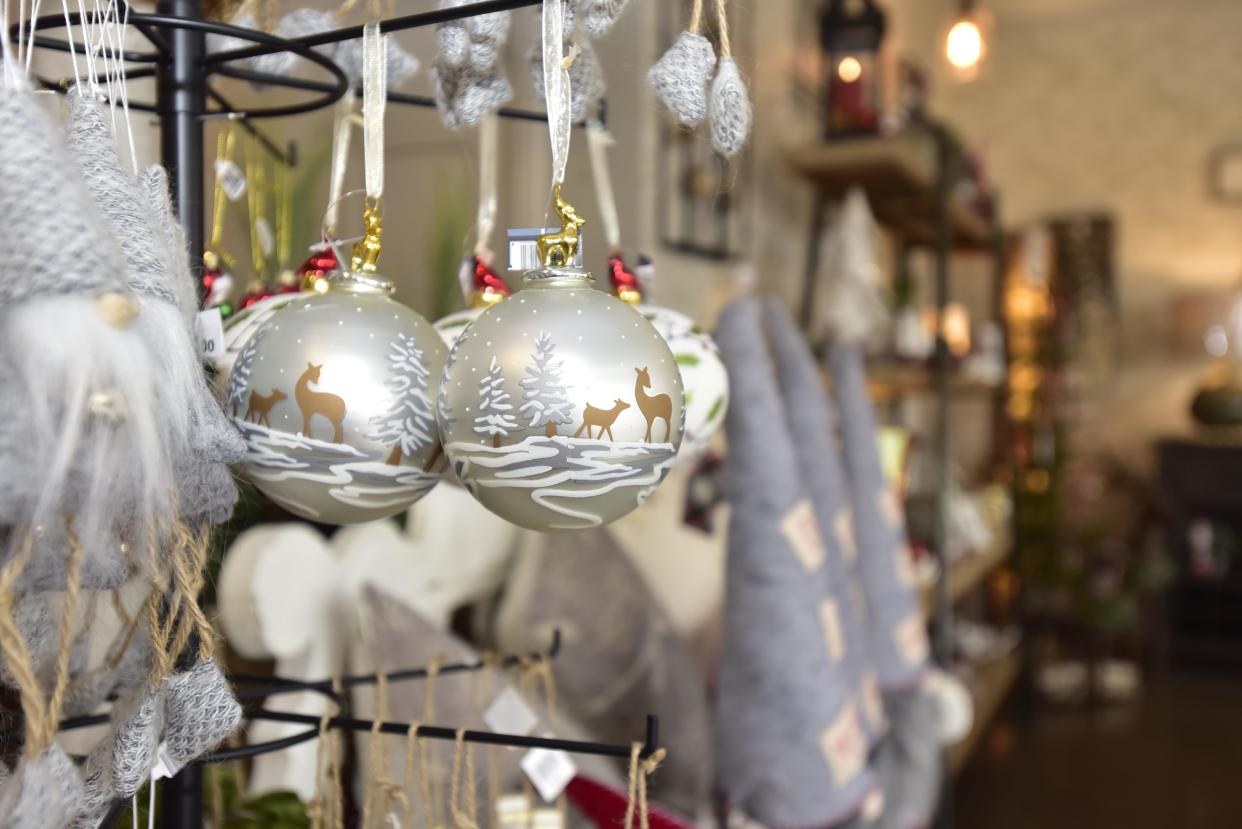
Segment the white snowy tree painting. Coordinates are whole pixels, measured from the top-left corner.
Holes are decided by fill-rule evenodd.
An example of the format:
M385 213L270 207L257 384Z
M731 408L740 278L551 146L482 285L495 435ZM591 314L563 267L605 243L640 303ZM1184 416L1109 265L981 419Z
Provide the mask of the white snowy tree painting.
M388 386L393 396L393 403L388 411L372 418L371 423L376 429L367 437L380 442L394 444L387 460L387 464L399 464L403 455L411 455L432 441L436 432L434 408L428 390L428 373L422 353L411 336L398 332L396 341L390 344L389 361L391 376Z
M487 374L479 383L479 407L480 415L474 418L474 431L478 434L492 437L492 448L498 448L502 437L506 437L514 430L520 428L520 424L508 413L514 408L510 402L510 395L503 389L503 378L499 364L493 355Z
M528 427L535 428L545 425L547 437L555 436L557 424L571 424L573 404L568 400L566 388L561 378L563 363L554 357L555 346L548 332L541 332L537 338L535 350L532 355L532 363L526 370L526 377L519 382L524 391L524 402L518 411L521 417L529 420Z
M245 410L247 401L245 399L249 390L249 380L258 345L263 336L264 331L259 331L250 337L234 364L230 374L225 408L226 414L232 417L239 417Z

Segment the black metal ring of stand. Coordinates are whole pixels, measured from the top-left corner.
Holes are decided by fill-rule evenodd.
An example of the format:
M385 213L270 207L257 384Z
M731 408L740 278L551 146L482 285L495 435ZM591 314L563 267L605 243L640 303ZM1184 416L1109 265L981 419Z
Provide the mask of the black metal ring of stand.
M347 93L351 84L343 70L329 57L300 42L260 31L200 18L185 18L155 13L130 12L127 22L150 40L155 33L168 29L182 29L225 36L247 41L268 48L263 54L286 51L311 62L333 75L334 83L297 87L318 92L317 96L304 103L269 107L227 109L206 113L202 117L230 117L252 119L293 116L319 110L332 105ZM83 14L75 12L66 15L47 15L10 27L10 40L16 42L28 36L31 26L37 31L82 25ZM168 58L155 41L156 52L122 52L126 62L162 65ZM34 37L33 46L68 52L72 50L85 51L81 46L68 40L40 37ZM218 74L233 75L234 71L222 72L223 64L216 64L205 57L201 64L204 75ZM43 87L63 93L68 91L69 85L35 76ZM155 112L161 111L155 104L143 102L129 102L128 106L138 111ZM154 72L139 70L129 77L150 77ZM95 15L87 13L86 20L91 20Z

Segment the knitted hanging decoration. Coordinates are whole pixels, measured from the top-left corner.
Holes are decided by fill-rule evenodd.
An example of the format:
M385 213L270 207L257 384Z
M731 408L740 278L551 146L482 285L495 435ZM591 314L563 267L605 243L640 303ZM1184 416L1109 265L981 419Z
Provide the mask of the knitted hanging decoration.
M164 682L164 696L165 742L168 755L175 762L183 765L215 747L234 732L240 724L242 711L228 682L216 662L211 657L199 659L190 669L172 674Z
M775 353L789 434L798 435L801 448L797 455L798 469L809 493L826 552L821 589L821 606L833 629L835 645L843 654L842 662L872 745L886 729L886 722L870 662L864 624L866 607L859 592L852 589L854 561L857 555L850 520L850 495L836 438L836 419L824 390L820 368L783 303L773 296L764 302L767 330Z
M512 98L512 89L499 67L499 55L507 36L509 25L509 12L496 12L448 22L440 25L437 31L438 53L431 72L435 100L443 121L451 129L475 125ZM440 8L452 8L467 4L470 0L440 0Z
M628 0L577 0L581 8L582 22L582 28L591 39L598 39L604 35L610 30L626 7ZM567 19L567 25L571 22Z
M569 75L571 87L570 116L575 122L583 120L591 109L599 103L606 91L603 74L596 53L588 41L574 36L572 51L574 55L569 67ZM542 50L537 43L529 54L534 92L541 100L545 95Z
M712 147L725 158L731 158L737 155L745 145L751 131L753 112L746 85L731 52L726 0L715 0L721 55L711 87L708 102L708 111Z
M867 741L835 614L825 611L826 552L810 494L798 473L798 455L807 451L803 435L791 436L765 344L759 301L747 297L731 304L721 315L716 339L726 362L731 388L750 390L745 400L732 403L725 418L729 445L725 484L731 505L726 582L724 645L719 677L716 738L720 788L730 803L767 827L821 827L842 824L858 814L874 783L866 766Z
M699 33L702 21L702 0L695 0L688 30L681 33L673 44L649 71L647 78L649 84L663 102L677 117L681 124L687 127L695 127L706 117L708 108L707 87L716 65L716 54L709 40Z

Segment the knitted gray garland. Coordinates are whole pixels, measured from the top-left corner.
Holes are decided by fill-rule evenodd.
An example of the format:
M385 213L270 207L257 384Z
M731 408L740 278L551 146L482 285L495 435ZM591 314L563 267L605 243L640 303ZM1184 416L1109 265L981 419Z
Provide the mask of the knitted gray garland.
M0 786L0 824L7 829L45 829L67 825L77 813L82 796L82 784L75 765L59 746L52 744L31 758L21 760L11 774Z
M431 72L434 97L443 121L450 129L473 126L512 99L512 89L498 65L500 51L507 37L509 25L509 12L498 12L447 22L437 28L438 53ZM466 4L472 0L440 0L440 8L452 8Z
M576 54L569 68L569 78L571 87L570 118L575 121L582 121L591 109L602 99L606 91L605 81L596 53L588 41L575 37ZM545 96L542 50L537 43L532 49L529 56L533 86L536 96L541 99Z

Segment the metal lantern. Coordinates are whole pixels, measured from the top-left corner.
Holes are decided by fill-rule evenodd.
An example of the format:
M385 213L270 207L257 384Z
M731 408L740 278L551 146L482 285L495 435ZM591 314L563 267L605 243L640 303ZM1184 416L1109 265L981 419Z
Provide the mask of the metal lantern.
M821 17L821 45L825 58L827 118L826 133L829 137L875 133L879 128L879 48L885 32L886 20L884 13L872 0L829 0Z

